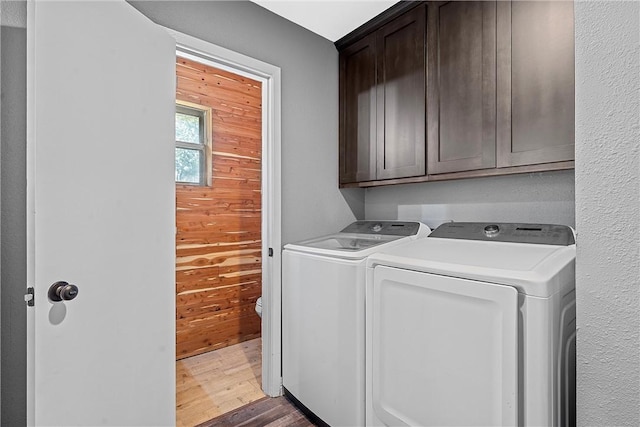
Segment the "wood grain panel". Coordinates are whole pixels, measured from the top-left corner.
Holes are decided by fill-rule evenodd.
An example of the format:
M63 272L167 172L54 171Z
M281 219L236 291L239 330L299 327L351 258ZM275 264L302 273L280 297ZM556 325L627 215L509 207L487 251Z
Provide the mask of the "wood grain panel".
M179 339L180 353L177 353L177 357L181 359L191 354L201 354L210 351L226 347L244 341L260 337L260 320L258 316L254 314L238 318L218 322L217 326L213 328L204 328L197 334L189 334L190 340L188 341Z
M226 274L218 267L211 267L194 270L181 271L177 273L177 292L185 294L208 290L214 287L217 289L242 289L237 285L248 284L253 284L260 281L261 270L249 265L245 265L238 267L234 267L234 270L241 270ZM213 275L217 276L212 279ZM191 273L186 275L183 273Z
M528 165L490 169L475 170L442 174L387 180L373 181L358 183L344 184L339 187L343 188L362 188L392 185L415 183L462 179L519 174L553 171L568 170L575 168L575 161L564 161L551 163Z
M422 4L384 26L376 33L378 52L376 69L377 73L377 121L377 149L376 153L377 163L376 179L388 179L426 175L425 119L426 85L425 79L426 55L426 5Z
M376 116L375 112L376 100L376 72L375 68L376 46L375 33L357 42L340 52L339 60L340 84L339 90L340 94L339 114L340 120L339 151L339 178L341 183L366 181L376 179L376 154L375 150L376 126Z
M260 275L255 275L250 278L241 276L239 277L242 282L240 286L220 284L218 288L205 288L191 293L178 296L180 306L177 310L177 320L192 320L192 318L206 314L213 318L220 311L244 304L253 304L256 298L260 295L260 291L255 289L255 284L260 280Z
M515 1L511 2L498 2L497 23L498 65L497 73L498 125L498 167L506 167L573 160L575 148L575 96L574 17L573 2L539 1Z
M450 2L430 2L428 18L428 118L428 175L478 169L495 168L496 162L496 3L492 1L475 2L471 1L454 1Z
M261 83L256 81L183 58L177 58L177 100L198 104L212 109L211 187L176 185L176 353L178 360L255 338L260 336L260 320L254 311L255 302L261 292L261 152L262 138Z

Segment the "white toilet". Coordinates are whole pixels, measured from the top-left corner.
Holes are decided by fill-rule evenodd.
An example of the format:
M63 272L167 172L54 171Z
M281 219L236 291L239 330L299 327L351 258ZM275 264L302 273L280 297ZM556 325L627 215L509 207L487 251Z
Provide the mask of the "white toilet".
M262 300L260 296L256 301L255 310L259 317L261 318L262 312Z

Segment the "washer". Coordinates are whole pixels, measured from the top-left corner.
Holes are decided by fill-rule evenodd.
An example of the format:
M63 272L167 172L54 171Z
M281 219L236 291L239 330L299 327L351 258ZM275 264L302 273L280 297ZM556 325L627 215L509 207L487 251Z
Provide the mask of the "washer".
M421 237L426 237L430 231L427 226L418 222L376 221L358 221L345 228L339 233L284 246L283 254L282 289L283 375L283 385L286 392L324 422L334 426L363 426L365 418L365 368L364 363L366 258L379 250Z
M575 426L575 241L572 229L566 226L527 224L454 223L441 224L428 238L406 243L373 255L367 260L366 311L366 384L366 424L374 426L393 425L432 426L472 425L495 426Z

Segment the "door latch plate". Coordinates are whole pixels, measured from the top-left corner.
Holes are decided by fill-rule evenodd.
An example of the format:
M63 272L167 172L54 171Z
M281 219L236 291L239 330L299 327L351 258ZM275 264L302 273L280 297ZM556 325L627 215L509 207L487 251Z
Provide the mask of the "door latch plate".
M27 306L32 307L34 306L35 302L34 292L34 288L33 287L29 287L27 288L27 292L24 296L24 299L27 304Z

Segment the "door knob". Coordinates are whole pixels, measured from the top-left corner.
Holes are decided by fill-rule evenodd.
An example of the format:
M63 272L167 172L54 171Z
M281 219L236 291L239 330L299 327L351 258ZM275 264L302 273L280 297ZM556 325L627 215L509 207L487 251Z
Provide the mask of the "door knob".
M68 301L73 299L77 296L78 292L78 288L74 285L64 281L58 281L51 285L49 289L48 294L49 300L53 302L57 302L65 300Z

